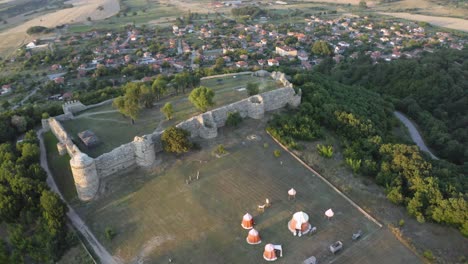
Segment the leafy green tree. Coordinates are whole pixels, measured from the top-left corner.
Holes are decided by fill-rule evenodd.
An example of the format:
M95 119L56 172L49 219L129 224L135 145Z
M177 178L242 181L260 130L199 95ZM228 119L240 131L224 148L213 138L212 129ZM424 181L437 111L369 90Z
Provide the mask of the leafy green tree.
M0 263L13 263L9 261L9 255L6 244L4 241L0 240Z
M320 55L328 56L332 54L331 48L327 42L320 40L321 41L316 41L313 45L311 50L313 54Z
M141 109L139 101L140 100L141 90L139 86L134 83L129 83L124 87L125 91L125 95L117 97L113 102L113 106L119 110L119 112L131 119L133 125L136 119L137 119Z
M200 111L205 112L209 109L208 108L214 105L213 99L215 94L214 94L213 90L203 86L200 86L192 91L189 96L189 100L193 103L195 107L199 109Z
M172 104L169 102L168 102L161 108L161 112L165 115L167 120L169 120L173 118L174 111L173 108Z
M162 143L163 143L163 147L166 152L176 153L178 154L188 152L193 146L193 145L188 138L190 134L188 131L178 128L174 127L170 127L164 131L161 137Z
M259 84L257 83L248 82L247 85L246 89L247 89L249 96L251 96L255 95L259 93Z
M40 203L42 211L42 214L47 223L47 225L52 234L58 233L63 230L66 226L66 220L65 216L68 209L64 203L57 194L47 190L42 192L40 199Z
M239 112L229 112L227 115L226 124L227 126L234 127L238 126L242 121L243 120Z
M167 91L167 87L168 83L164 78L162 75L159 75L157 79L153 82L152 86L153 92L156 96L156 100L158 100L159 101L162 95Z
M141 104L146 108L152 108L155 98L155 94L151 88L144 84L143 83L140 87L140 104Z

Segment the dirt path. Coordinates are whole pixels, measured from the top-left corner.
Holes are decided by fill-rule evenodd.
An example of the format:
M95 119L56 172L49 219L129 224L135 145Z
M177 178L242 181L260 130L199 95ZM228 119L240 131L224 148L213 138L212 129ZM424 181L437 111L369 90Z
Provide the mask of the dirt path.
M439 158L434 155L429 149L425 143L422 137L415 126L403 113L396 111L395 110L394 114L408 129L410 133L410 135L412 139L419 148L430 155L432 159L434 159L438 160Z
M46 151L42 134L44 132L41 128L37 133L38 138L40 143L40 159L41 167L46 171L47 175L47 182L48 186L62 198L62 200L66 202L69 210L67 215L73 225L81 234L87 241L90 246L92 247L94 252L98 257L103 264L116 264L118 263L112 256L100 243L92 233L81 218L74 210L65 200L59 190L53 178L48 166L47 159Z

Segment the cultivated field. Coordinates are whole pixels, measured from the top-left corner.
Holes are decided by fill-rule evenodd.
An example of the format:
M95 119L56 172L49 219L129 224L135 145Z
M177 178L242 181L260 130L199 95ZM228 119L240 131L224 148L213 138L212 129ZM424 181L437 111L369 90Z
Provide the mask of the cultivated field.
M163 156L163 164L151 172L139 170L111 178L101 184L102 193L98 200L85 204L75 204L76 208L97 236L111 252L125 263L166 263L170 257L177 263L263 263L262 252L266 243L283 244L284 256L275 263L299 263L314 254L322 264L328 262L345 263L420 263L419 259L395 239L386 228L380 228L368 219L348 202L284 151L278 159L273 156L273 150L280 149L264 132L265 121L248 119L236 130L221 128L216 140L199 140L202 150L179 157ZM294 238L286 226L293 213L301 210L308 212L310 223L318 229L317 234ZM241 229L240 222L246 212L252 213L263 242L253 247L244 241L248 231ZM340 239L344 244L344 250L335 256L328 251L328 245ZM225 145L230 154L218 159L210 153L220 143ZM273 205L264 212L257 211L257 204L264 204L265 198L269 198ZM108 227L116 231L116 237L111 241L104 239L104 230ZM293 186L297 191L296 201L288 200L287 191ZM362 240L352 241L351 235L359 229L364 232ZM331 207L335 212L335 217L329 221L324 216L324 211ZM201 178L188 185L184 182L192 175L194 179L198 170ZM257 134L257 140L249 140L248 135Z
M380 12L380 14L385 15L401 18L409 20L426 22L432 24L436 26L468 32L468 20L459 18L443 17L432 16L415 14L407 13L402 13Z
M36 37L25 34L27 29L33 26L38 26L53 27L60 25L81 22L86 22L89 16L93 20L100 20L115 15L119 10L119 4L118 0L72 0L66 3L72 4L74 8L68 8L36 17L17 26L0 33L0 54L7 55L14 51L19 46L35 38ZM101 5L104 10L97 10Z
M200 112L188 101L187 94L170 97L159 102L152 109L143 109L139 118L134 125L130 125L130 119L123 116L109 104L83 112L74 119L70 121L63 122L64 127L69 134L73 136L81 149L94 158L132 140L135 136L140 135L149 134L155 131L156 129L161 130L169 126L174 125ZM247 91L237 89L244 88L248 82L258 82L262 91L266 91L279 87L272 78L265 78L253 77L249 75L240 75L235 78L231 77L218 78L207 80L202 80L201 85L211 88L215 91L215 96L214 100L216 104L214 108L243 99L248 97ZM92 130L103 142L95 148L88 150L80 144L77 134L88 129ZM167 122L159 109L167 102L172 102L174 109L174 118Z

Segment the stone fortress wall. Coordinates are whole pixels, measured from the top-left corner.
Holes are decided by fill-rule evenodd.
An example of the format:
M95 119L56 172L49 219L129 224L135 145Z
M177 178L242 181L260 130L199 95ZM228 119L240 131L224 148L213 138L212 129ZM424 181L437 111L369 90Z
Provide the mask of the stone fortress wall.
M95 198L99 188L100 179L113 175L123 170L137 166L144 167L150 167L158 163L162 152L161 131L156 131L151 134L142 136L136 136L134 140L96 158L92 158L78 149L59 121L74 119L72 114L91 108L75 102L69 105L74 107L64 107L64 115L53 117L43 121L44 130L51 130L59 141L58 145L59 150L65 147L71 158L70 164L78 195L81 200L86 201ZM206 139L216 138L218 132L218 128L224 126L229 113L237 112L244 118L249 117L255 119L262 119L265 112L275 110L286 106L297 107L301 101L301 90L297 94L283 73L277 72L270 73L265 71L260 71L253 73L249 72L243 74L251 74L262 77L270 76L277 81L281 82L284 87L249 97L245 99L192 117L175 126L189 131L192 138L199 137Z

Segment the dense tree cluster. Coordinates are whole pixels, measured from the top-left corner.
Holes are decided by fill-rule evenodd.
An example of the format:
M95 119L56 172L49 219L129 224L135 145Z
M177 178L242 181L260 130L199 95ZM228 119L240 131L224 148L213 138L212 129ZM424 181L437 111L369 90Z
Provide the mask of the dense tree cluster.
M243 7L230 9L233 16L248 16L252 18L254 18L262 15L266 15L266 11L258 7L250 6L247 6Z
M269 124L268 130L277 138L292 148L300 148L298 140L311 140L320 136L321 127L334 131L340 139L345 160L354 172L374 178L377 183L385 187L388 199L394 203L406 206L408 213L416 217L418 221L423 222L428 220L448 224L459 228L464 235L468 235L468 207L465 194L468 182L462 166L456 166L447 162L431 160L427 161L417 147L403 144L391 134L392 124L395 120L392 113L394 108L392 104L386 101L379 94L359 86L347 86L328 79L316 72L315 74L299 74L294 77L295 84L300 86L303 92L303 101L297 111L291 112L275 117Z
M432 54L427 54L418 59L402 59L386 63L379 63L375 66L369 57L363 56L356 61L348 61L337 65L332 71L333 78L345 84L359 85L397 99L396 107L416 121L420 127L425 139L438 156L445 158L457 164L468 163L468 49L460 51L456 50L441 50Z
M0 114L0 144L10 141L15 139L17 135L21 134L30 129L32 129L40 123L42 118L42 115L45 111L54 116L62 112L61 106L57 105L53 105L41 107L34 106L28 105L27 107L20 109L7 111Z
M67 234L66 217L67 208L58 195L49 190L45 182L47 176L39 164L39 158L40 152L37 139L34 131L29 131L22 142L15 146L9 143L0 144L0 222L6 224L9 237L0 239L0 263L23 263L25 259L29 259L36 263L51 263L57 261L69 244L70 238Z

